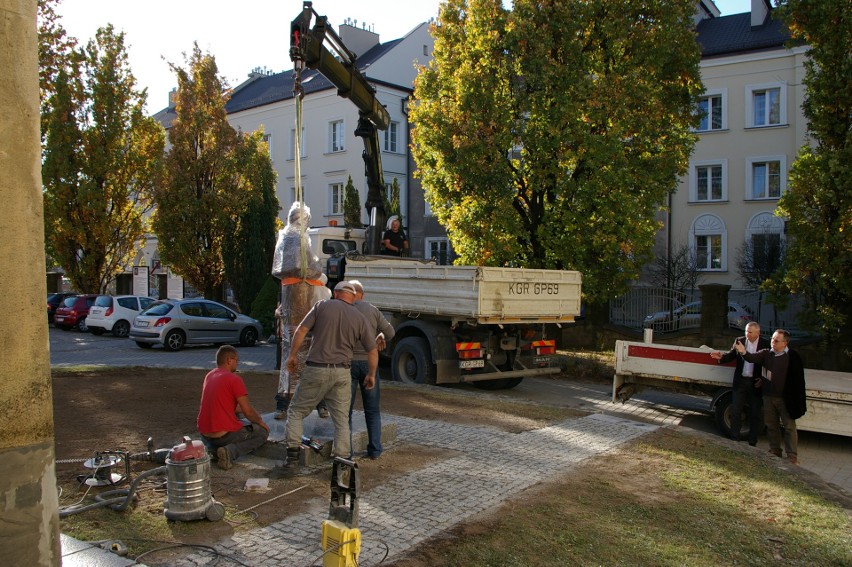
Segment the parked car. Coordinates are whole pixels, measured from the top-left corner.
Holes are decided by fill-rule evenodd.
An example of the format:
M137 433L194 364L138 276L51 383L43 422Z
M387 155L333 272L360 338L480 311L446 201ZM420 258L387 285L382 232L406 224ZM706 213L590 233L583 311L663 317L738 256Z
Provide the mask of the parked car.
M55 311L62 302L67 298L78 294L71 292L59 292L55 293L47 293L47 309L48 323L52 323L54 318Z
M133 319L143 310L157 300L147 297L133 296L127 295L119 296L99 295L89 311L86 322L90 332L98 336L106 332L111 332L114 336L123 338L128 336Z
M68 297L64 300L56 310L54 314L54 324L58 327L64 330L70 330L76 327L79 331L84 332L88 330L86 319L90 308L94 303L97 295L91 294L84 294Z
M671 311L660 311L645 317L643 326L659 332L667 332L700 326L701 318L701 301L685 304ZM752 315L747 309L735 302L728 302L728 323L731 328L744 329L745 325L752 320Z
M133 321L129 336L140 348L149 348L160 343L166 351L179 351L186 344L238 344L244 346L254 346L262 332L262 325L256 320L238 313L219 303L199 298L178 300L163 300L155 302L137 316Z

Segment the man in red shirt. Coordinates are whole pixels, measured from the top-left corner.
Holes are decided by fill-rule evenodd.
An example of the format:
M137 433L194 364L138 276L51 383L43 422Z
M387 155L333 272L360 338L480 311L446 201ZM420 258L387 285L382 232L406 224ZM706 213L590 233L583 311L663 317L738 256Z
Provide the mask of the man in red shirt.
M267 440L269 428L249 402L247 390L241 377L235 374L239 358L237 351L233 346L226 345L219 348L216 355L217 367L206 375L203 386L200 408L197 420L197 428L208 444L217 448L216 453L219 467L226 470L231 468L233 461L261 446ZM236 416L238 409L250 423L247 425Z

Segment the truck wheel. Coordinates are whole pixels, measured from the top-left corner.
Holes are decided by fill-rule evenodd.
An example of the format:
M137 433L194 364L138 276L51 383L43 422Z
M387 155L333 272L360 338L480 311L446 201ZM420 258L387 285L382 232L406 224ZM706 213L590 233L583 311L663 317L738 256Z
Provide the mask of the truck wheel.
M514 378L507 378L491 380L475 381L470 383L475 387L484 390L497 390L510 389L515 387L523 381L523 377L518 377Z
M392 374L394 380L405 383L430 384L436 384L436 371L435 366L432 362L428 343L425 339L418 337L406 337L398 342L393 351L391 366Z
M732 438L732 394L728 393L720 398L715 405L714 419L716 426L722 434L729 438ZM739 436L740 439L747 439L750 432L750 423L749 416L751 409L747 403L743 409L740 422L741 426Z

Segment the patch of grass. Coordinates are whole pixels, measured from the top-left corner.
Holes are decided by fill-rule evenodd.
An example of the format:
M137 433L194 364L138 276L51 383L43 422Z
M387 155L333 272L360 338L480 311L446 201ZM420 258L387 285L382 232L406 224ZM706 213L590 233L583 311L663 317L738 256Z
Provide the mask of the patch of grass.
M567 378L597 382L611 382L614 374L614 351L559 350L555 356L551 357L559 366Z
M155 476L150 481L141 483L139 491L139 495L156 491L156 495L149 494L133 503L124 511L117 511L107 506L70 515L61 520L61 532L83 541L119 540L127 546L130 557L159 546L165 541L191 541L195 538L205 539L207 526L200 522L167 522L163 514L163 504L166 499L166 492L155 487ZM82 500L87 487L82 485L79 492L63 494L60 500L60 508L68 507ZM93 503L92 493L103 492L103 488L92 488L82 505Z
M455 529L451 537L428 543L392 565L399 567L528 567L562 565L699 566L776 564L810 566L852 566L852 522L847 511L819 496L813 489L763 459L730 450L725 446L677 432L663 430L632 444L619 453L597 458L565 477L519 496L487 519Z

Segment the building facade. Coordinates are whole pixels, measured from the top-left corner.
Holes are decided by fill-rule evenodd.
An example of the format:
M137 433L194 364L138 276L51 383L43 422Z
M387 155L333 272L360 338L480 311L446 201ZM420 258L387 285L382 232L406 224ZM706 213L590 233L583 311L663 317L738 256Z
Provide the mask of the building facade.
M748 288L738 268L744 256L767 250L778 251L785 240L785 220L775 215L778 201L786 190L788 174L801 146L807 142L807 125L801 109L805 94L803 79L807 47L789 45L789 35L783 23L774 18L767 0L752 0L752 12L721 17L706 11L697 26L697 36L702 49L701 76L706 89L698 107L702 114L697 143L689 164L688 174L681 179L671 201L665 236L669 251L686 245L692 252L704 283L728 284L734 289Z

